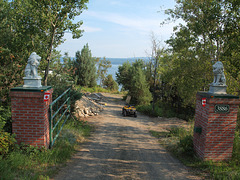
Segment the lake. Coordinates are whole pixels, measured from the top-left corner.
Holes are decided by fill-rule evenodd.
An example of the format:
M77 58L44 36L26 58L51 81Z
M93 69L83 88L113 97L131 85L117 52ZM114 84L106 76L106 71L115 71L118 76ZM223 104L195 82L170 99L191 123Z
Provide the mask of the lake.
M118 67L122 65L125 62L129 61L131 63L135 62L135 60L140 59L144 59L142 60L146 61L149 59L145 57L139 57L137 58L106 58L106 59L111 61L112 67L108 69L108 70L107 74L111 74L113 77L115 81L116 79L116 74L118 71Z
M111 74L112 75L114 80L116 80L116 74L118 71L118 67L122 65L125 62L129 61L131 63L135 62L135 60L139 59L143 59L144 61L148 61L148 58L146 57L133 57L129 58L106 58L106 59L111 61L112 67L108 69L107 74ZM97 84L101 83L99 82L101 81L97 81ZM61 62L63 62L62 57L61 58ZM121 88L121 87L122 86L118 87ZM74 59L73 57L72 59Z

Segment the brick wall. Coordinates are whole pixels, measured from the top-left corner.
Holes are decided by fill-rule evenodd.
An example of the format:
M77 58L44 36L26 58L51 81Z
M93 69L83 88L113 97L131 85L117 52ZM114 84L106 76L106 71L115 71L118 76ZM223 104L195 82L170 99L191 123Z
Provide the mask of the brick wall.
M11 97L12 121L12 125L13 133L16 134L16 139L18 143L22 143L21 142L35 146L49 148L49 128L48 111L49 105L52 101L52 97L53 89L48 87L47 89L41 89L38 91L33 91L32 89L26 88L11 89L10 95ZM44 92L51 92L50 98L46 103L44 100Z
M194 132L194 138L193 142L194 144L194 148L197 154L201 159L218 161L231 159L233 146L234 136L236 124L237 116L238 109L240 102L238 97L234 96L225 95L211 96L211 94L200 92L197 94L195 118L195 123L194 127L202 127L202 132L200 133ZM229 113L215 113L214 110L216 104L227 104L231 107ZM202 105L202 98L207 98L206 105L204 108Z

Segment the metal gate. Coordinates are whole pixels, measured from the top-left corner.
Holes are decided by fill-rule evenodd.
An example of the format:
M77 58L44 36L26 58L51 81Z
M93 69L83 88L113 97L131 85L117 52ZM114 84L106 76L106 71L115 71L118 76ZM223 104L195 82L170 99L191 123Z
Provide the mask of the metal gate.
M50 148L53 146L61 131L63 127L70 115L70 92L71 88L69 88L49 105L49 123L50 141Z

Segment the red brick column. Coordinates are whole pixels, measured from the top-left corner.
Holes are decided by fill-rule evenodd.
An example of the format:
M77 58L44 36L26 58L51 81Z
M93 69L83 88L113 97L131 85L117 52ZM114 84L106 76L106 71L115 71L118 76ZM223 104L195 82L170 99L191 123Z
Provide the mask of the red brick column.
M45 148L49 148L49 121L48 114L49 104L51 103L53 90L50 86L44 86L40 88L26 88L20 87L12 88L10 94L11 98L12 120L12 130L15 135L16 133L16 139L18 143L22 142L31 145L40 147L44 146ZM50 97L48 101L44 101L44 95L45 91L50 93Z
M205 160L209 160L218 161L227 160L231 159L232 155L233 143L237 117L238 108L240 103L239 97L230 95L221 95L211 94L204 92L198 92L197 95L194 131L194 136L193 140L194 148L197 154L201 159ZM216 106L220 106L225 105L229 105L229 112L219 112L215 110ZM205 108L202 104L202 98L206 98L206 105Z

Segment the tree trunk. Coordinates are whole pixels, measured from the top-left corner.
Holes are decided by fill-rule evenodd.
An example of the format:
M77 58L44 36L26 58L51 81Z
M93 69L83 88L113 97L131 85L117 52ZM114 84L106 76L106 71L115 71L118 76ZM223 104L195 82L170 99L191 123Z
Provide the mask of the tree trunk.
M155 62L154 67L155 65L154 70L154 79L153 92L153 96L152 109L152 113L154 114L155 109L156 95L156 91L155 93L156 89L156 81L157 77L156 79L157 72L158 62L157 64L158 59L156 55L155 60Z
M48 75L49 73L50 59L51 61L52 48L54 41L54 39L56 28L53 28L53 31L51 37L51 41L49 45L49 50L47 54L47 59L46 57L47 61L47 66L45 70L45 73L43 81L44 81L44 86L47 86Z

